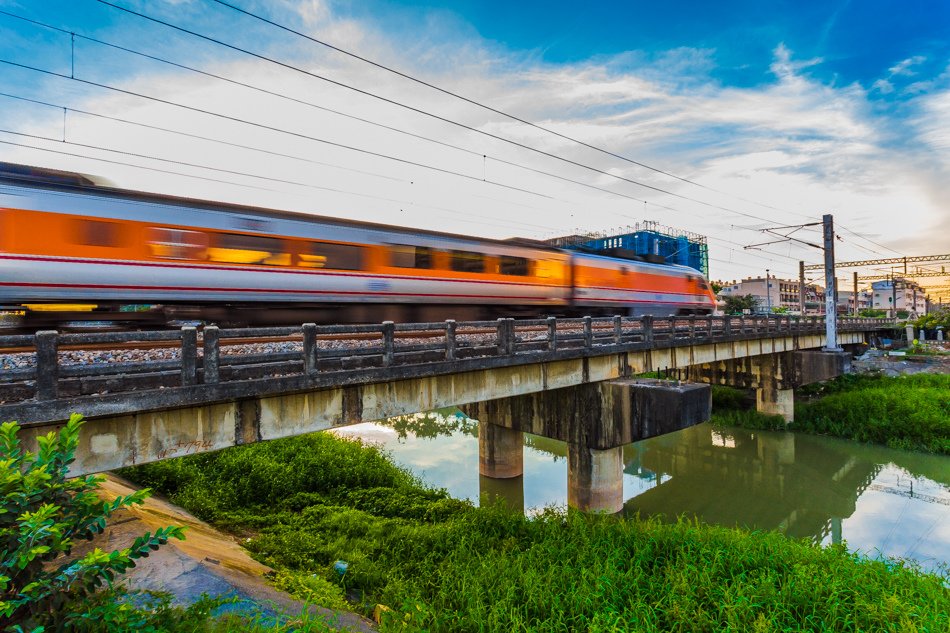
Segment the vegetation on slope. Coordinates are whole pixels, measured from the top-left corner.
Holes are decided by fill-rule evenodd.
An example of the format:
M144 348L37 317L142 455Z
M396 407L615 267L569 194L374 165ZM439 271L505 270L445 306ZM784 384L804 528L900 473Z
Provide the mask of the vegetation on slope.
M773 534L752 533L681 522L673 525L548 512L532 519L493 508L477 508L421 486L412 476L390 463L378 449L319 433L147 465L126 471L124 475L157 489L202 517L246 537L246 545L260 560L298 578L317 578L328 599L346 598L368 613L378 602L388 606L381 629L445 631L479 630L600 631L945 630L950 624L950 593L944 579L895 564L860 560L840 547L818 548Z
M950 455L950 375L932 374L903 375L896 377L851 374L831 381L802 388L798 395L802 397L795 407L795 421L787 425L780 416L767 416L744 408L736 396L714 395L713 423L759 429L783 429L836 436L898 448ZM722 394L737 391L719 387L718 391Z

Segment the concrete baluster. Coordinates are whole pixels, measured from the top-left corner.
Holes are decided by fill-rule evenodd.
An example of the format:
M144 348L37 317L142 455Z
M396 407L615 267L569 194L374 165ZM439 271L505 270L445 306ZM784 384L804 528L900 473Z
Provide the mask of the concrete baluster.
M557 340L556 317L547 317L546 321L547 323L547 345L549 353L557 350Z
M189 386L197 384L197 331L195 327L191 326L186 326L181 328L181 382L183 386Z
M654 342L654 317L650 315L646 315L641 318L641 330L643 342L651 346Z
M695 323L696 319L695 315L689 315L689 338L691 341L695 339Z
M203 328L202 345L203 343L203 383L210 384L218 383L220 379L219 368L220 355L219 336L219 328L214 325L208 325Z
M445 360L450 361L456 360L457 356L457 347L456 332L457 324L455 320L448 319L445 323Z
M382 364L384 367L388 367L392 365L394 361L394 350L395 346L394 339L394 322L390 321L386 321L382 323L383 348L382 359Z
M497 318L497 354L501 356L509 354L509 332L507 319L503 318Z
M723 317L723 332L724 336L728 337L732 335L732 317L728 315Z
M51 400L57 398L59 369L58 358L58 331L38 331L35 336L36 362L36 400Z
M622 340L622 316L617 315L613 317L614 343L617 345L621 344Z
M589 316L585 316L583 319L583 333L584 345L585 349L591 349L593 345L592 318Z
M304 373L309 376L315 376L318 372L317 324L313 323L306 323L302 325L303 341L303 355Z

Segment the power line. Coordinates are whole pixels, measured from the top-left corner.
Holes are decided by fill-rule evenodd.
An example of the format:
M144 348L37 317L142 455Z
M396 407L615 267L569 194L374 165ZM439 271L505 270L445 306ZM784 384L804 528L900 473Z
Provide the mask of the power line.
M454 120L327 77L301 68L292 64L275 59L171 23L113 3L106 0L95 0L101 4L181 32L299 73L370 97L481 135L602 175L712 208L763 221L772 221L762 217L739 211L673 192L579 162Z
M196 112L218 118L324 144L437 172L516 191L550 199L554 199L549 195L447 169L398 157L321 138L220 113L124 89L39 68L0 58L0 63L112 91Z
M489 158L495 162L605 193L680 213L686 213L682 210L664 205L550 172L515 162L488 155L460 146L329 108L317 104L189 66L109 42L18 15L1 9L1 14L42 27L165 64L239 86L371 125L463 152L470 155ZM71 107L71 111L155 129L159 129L196 138L206 138L199 136L108 116L85 112ZM279 155L300 160L308 159L275 153ZM261 151L267 151L236 144L235 146ZM328 166L355 171L361 171L334 165ZM739 214L758 219L766 219L746 214ZM213 142L229 143L225 141L207 139ZM319 164L327 164L317 161L310 161ZM70 79L77 79L73 73ZM387 177L366 172L381 177Z
M0 140L0 144L66 156L160 173L186 177L199 180L224 184L277 193L285 193L278 190L208 177L121 161L47 148L21 143ZM194 167L211 171L235 174L241 174L239 172L203 165L193 164L184 162L78 143L34 135L26 134L0 129L4 133L49 141L60 145L64 144L107 152ZM335 192L372 198L412 206L437 210L468 217L467 212L436 206L348 191L329 189ZM258 179L304 186L308 185L259 175L247 174L248 176ZM468 222L493 226L508 226L494 223L473 221L467 218ZM540 228L537 224L519 223L529 227ZM324 187L313 186L314 188L325 189Z
M211 0L218 4L307 40L434 90L461 100L477 107L596 151L606 155L698 187L779 212L790 213L789 211L729 193L655 167L538 124L429 82L315 37L311 36L258 14L222 0ZM841 228L858 237L887 250L900 253L877 243L839 224ZM878 253L858 244L854 245L876 254ZM800 213L795 214L809 219L811 216ZM104 4L115 5L99 0Z
M161 61L188 70L217 78L224 81L228 81L254 90L260 90L269 94L283 98L285 98L314 107L320 108L345 116L350 116L343 113L324 108L315 104L294 99L291 97L263 89L247 84L209 73L203 71L165 60L161 58L123 47L111 44L111 43L81 35L79 36L89 40L106 46L110 46L130 53L143 56L157 61ZM94 82L78 79L74 77L68 77L68 78L88 84L106 89L114 90L142 98L149 99L175 106L187 108L200 112L214 116L220 116L230 120L263 127L268 128L270 126L264 126L240 119L203 110L199 108L192 108L183 105L149 96L127 91L103 84L99 84ZM582 186L591 188L611 194L635 200L639 202L648 203L648 201L637 198L592 185L554 174L532 168L516 163L492 157L492 159L504 164L519 168L526 169L540 174L557 178ZM426 137L424 137L389 126L357 117L351 117L369 124L376 125L401 133L413 135L428 141L449 146L464 152L477 155L477 152L464 148ZM709 205L701 200L697 200L684 196L680 196L662 189L654 188L659 191L665 193L710 206L714 206L726 212L753 218L758 219L765 220L765 218L744 213L731 209L714 205ZM480 180L492 184L514 189L520 191L531 193L544 197L551 198L551 197L544 194L540 194L523 189L509 186L492 181L488 181L484 179L478 179L464 174L460 174L457 172L453 172L454 175L458 175L476 180ZM165 128L161 128L157 126L149 126L149 124L138 123L119 119L116 116L111 119L135 125L139 125L165 131L172 133L188 135L188 133L181 132ZM2 11L0 12L19 19L23 19L32 23L66 33L75 34L72 32L61 29L19 16ZM12 64L26 69L53 75L63 78L67 78L66 76L58 73L54 73L40 69L18 64ZM668 209L678 213L682 213L682 210L667 206L649 202L660 208ZM269 150L262 150L258 148L252 148L248 146L244 146L237 144L232 144L230 145L241 147L255 151L262 151L266 152ZM197 135L191 135L192 137L201 138L214 142L229 143L226 141L222 141L205 137L201 137ZM101 116L94 113L90 113L72 108L72 111L92 116ZM344 148L359 151L364 151L359 148L355 148L348 146L343 146ZM284 157L293 158L301 160L308 160L301 157L293 157L289 155L283 155ZM314 140L318 142L328 142L323 139L313 138L311 136L310 140ZM795 260L795 258L780 254L776 254L777 256ZM776 261L769 258L756 255L756 257L760 257L769 261ZM276 129L276 131L281 131L286 133L295 134L295 133L284 130ZM729 243L728 240L723 240L720 238L710 238L721 241ZM383 157L390 158L397 160L403 160L393 157L383 155ZM625 179L633 183L642 185L642 183ZM415 164L426 168L431 168L431 166ZM599 173L606 173L606 175L615 176L607 172L601 172ZM327 165L332 167L345 168L333 165ZM174 28L180 28L173 25L168 25ZM319 161L312 161L321 164L327 164L325 163L319 163ZM370 151L369 153L376 155L379 155ZM373 174L382 177L387 177L377 174ZM199 34L195 34L200 37L204 37ZM281 156L283 154L278 153L274 153ZM122 7L115 7L124 10ZM148 16L141 16L150 19ZM255 54L248 52L248 54L255 55ZM226 46L230 46L229 45L221 43ZM499 140L508 140L503 138ZM744 229L749 227L740 227ZM103 117L107 119L111 117ZM535 149L529 147L527 149ZM411 160L409 164L413 164ZM747 229L751 231L755 229ZM734 252L734 249L729 249ZM274 62L279 64L281 62ZM643 185L648 187L650 185ZM557 158L561 157L553 156Z

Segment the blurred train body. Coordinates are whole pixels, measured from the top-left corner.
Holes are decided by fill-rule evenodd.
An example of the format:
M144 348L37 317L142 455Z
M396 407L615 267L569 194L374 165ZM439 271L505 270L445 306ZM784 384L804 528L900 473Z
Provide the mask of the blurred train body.
M529 240L495 240L128 191L100 185L78 174L0 163L0 308L22 312L26 325L53 325L63 320L90 319L155 322L194 319L230 325L318 322L428 321L446 319L482 319L502 316L642 314L710 314L715 304L704 277L694 269L565 250Z

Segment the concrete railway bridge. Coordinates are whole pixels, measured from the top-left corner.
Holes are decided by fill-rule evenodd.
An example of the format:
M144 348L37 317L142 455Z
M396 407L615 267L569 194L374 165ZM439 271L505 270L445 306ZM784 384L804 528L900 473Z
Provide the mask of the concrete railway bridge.
M457 405L479 421L480 474L501 479L522 475L523 431L563 441L568 444L568 500L572 508L613 512L622 509L622 445L707 421L711 410L709 383L756 389L758 410L792 418L794 388L848 371L850 354L823 351L826 324L819 318L771 317L605 318L551 319L324 326L311 324L290 328L220 329L213 326L156 332L41 333L0 336L0 350L20 349L21 367L0 371L0 420L19 420L29 446L36 436L56 429L75 411L87 417L73 472L78 475ZM880 319L839 319L838 343L845 347L865 344L877 331L894 325ZM639 373L674 370L690 382L637 379ZM88 349L120 350L90 362ZM126 349L138 349L136 361L122 361ZM74 360L76 349L86 350L82 363Z

